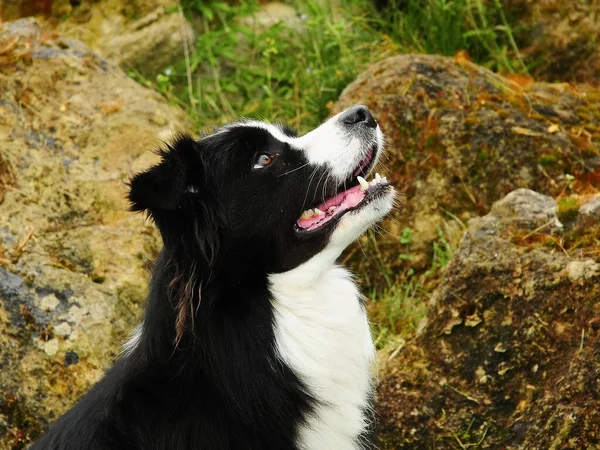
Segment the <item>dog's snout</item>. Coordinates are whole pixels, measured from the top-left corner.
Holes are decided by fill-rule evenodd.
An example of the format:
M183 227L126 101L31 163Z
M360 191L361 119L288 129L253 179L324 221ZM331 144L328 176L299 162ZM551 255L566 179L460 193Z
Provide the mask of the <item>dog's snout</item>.
M356 105L348 110L341 116L340 120L345 124L350 125L354 125L363 124L371 128L377 128L377 123L366 106L362 105Z

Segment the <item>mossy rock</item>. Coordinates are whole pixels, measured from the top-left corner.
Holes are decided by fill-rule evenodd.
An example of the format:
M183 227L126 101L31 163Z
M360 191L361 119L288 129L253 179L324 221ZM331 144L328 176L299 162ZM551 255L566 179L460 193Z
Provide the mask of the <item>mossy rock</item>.
M125 183L129 175L146 167L158 158L152 151L175 132L192 131L193 126L183 111L167 102L163 97L137 84L113 63L108 62L80 42L46 35L34 19L24 19L0 25L0 47L6 49L0 56L0 265L0 449L21 449L63 412L102 375L117 354L121 343L140 318L148 281L148 265L159 248L159 238L154 228L141 216L129 212Z
M585 224L575 216L567 226L558 220L558 205L552 198L520 188L495 204L487 216L473 219L438 289L434 292L427 316L418 333L402 350L391 356L380 354L382 373L378 396L382 446L387 449L528 449L532 450L597 448L600 444L600 414L597 407L600 390L600 255L597 243L600 236L600 223ZM568 250L561 246L567 233L594 237ZM598 210L598 197L582 198L578 214L588 215L590 209Z
M600 183L600 90L568 84L533 83L529 78L505 78L460 57L454 58L422 55L398 55L374 64L345 89L331 112L335 113L358 102L370 108L387 136L387 152L380 170L406 197L406 207L394 214L394 220L387 221L386 228L392 233L379 236L376 250L366 239L360 244L364 250L376 254L380 265L364 259L358 246L352 249L348 258L369 289L386 284L379 267L387 267L390 275L404 273L408 267L418 270L427 270L431 266L432 248L441 230L452 246L456 246L469 219L487 213L492 203L516 188L529 188L548 195L587 194L594 191ZM413 230L411 245L400 246L398 237L406 226ZM399 257L401 253L413 255L413 260Z

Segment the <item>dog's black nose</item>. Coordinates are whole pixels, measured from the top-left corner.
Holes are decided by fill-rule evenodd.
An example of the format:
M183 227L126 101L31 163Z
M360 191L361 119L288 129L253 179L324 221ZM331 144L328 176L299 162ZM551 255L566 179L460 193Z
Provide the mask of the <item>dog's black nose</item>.
M340 118L343 123L349 125L364 124L371 128L377 128L377 123L366 106L362 105L356 105L351 108L344 113Z

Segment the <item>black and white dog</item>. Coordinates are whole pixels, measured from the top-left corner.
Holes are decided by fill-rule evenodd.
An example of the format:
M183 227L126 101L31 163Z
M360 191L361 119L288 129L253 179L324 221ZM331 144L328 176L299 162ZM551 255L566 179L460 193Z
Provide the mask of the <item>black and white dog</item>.
M385 178L377 176L369 183L365 179L383 150L383 133L365 106L356 106L337 115L301 138L288 128L254 121L232 123L197 141L182 136L161 153L162 162L131 179L130 200L134 211L147 211L159 229L165 244L155 268L143 322L112 369L68 412L58 420L31 449L114 450L326 449L339 450L369 448L372 429L372 365L375 353L365 309L351 274L334 262L345 248L392 209L394 191Z

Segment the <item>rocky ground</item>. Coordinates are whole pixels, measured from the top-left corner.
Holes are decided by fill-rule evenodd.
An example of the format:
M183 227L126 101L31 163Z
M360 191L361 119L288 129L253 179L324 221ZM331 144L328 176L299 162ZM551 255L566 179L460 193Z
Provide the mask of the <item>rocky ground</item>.
M380 354L379 412L381 420L383 448L525 448L530 449L595 448L600 442L600 419L596 412L600 376L598 339L600 258L600 149L597 142L600 137L599 91L594 88L500 77L458 56L454 59L419 55L401 55L376 63L345 90L333 112L359 102L374 110L388 138L387 176L406 195L406 204L385 227L394 233L378 236L378 255L400 283L407 267L417 271L431 267L433 245L442 232L457 251L434 293L417 337ZM379 269L356 252L350 261L368 287L386 283ZM413 261L399 256L398 237L403 227L414 229L412 242L399 250L414 255Z
M123 339L139 319L147 284L148 267L159 245L154 228L140 216L129 213L125 197L127 176L155 161L154 149L175 132L193 129L190 121L181 110L170 105L159 95L137 84L113 63L104 59L80 42L46 35L34 19L23 19L0 26L0 112L0 448L19 449L67 408L99 377L114 358Z
M453 449L475 448L488 449L591 449L600 446L600 414L597 407L600 393L600 219L600 195L571 197L578 206L568 214L561 213L554 199L526 189L517 189L493 205L489 214L472 220L450 265L430 304L427 317L416 338L394 355L382 361L385 376L379 388L379 412L382 422L382 447L392 449L442 448Z

